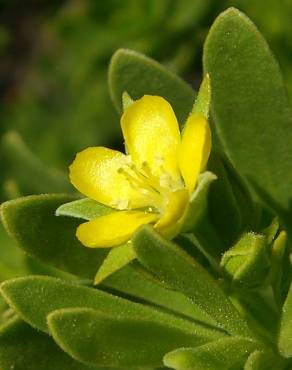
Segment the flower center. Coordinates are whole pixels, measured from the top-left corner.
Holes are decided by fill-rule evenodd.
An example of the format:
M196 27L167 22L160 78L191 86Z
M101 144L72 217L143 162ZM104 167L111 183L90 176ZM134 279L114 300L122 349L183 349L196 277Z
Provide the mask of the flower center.
M139 168L131 162L118 169L118 173L124 175L132 188L139 191L142 195L146 197L149 205L155 207L162 214L167 206L169 197L172 192L183 187L182 182L174 181L171 175L165 170L164 166L164 162L163 158L158 158L159 164L160 176L154 175L147 161L143 162L141 167Z

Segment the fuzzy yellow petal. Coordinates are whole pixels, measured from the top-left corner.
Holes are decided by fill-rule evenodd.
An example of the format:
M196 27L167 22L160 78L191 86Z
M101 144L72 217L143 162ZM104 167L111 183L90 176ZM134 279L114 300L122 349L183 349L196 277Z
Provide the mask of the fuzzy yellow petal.
M76 235L82 244L91 248L96 248L100 247L104 248L117 246L128 241L131 237L131 236L140 226L154 222L158 219L158 214L148 213L140 211L119 211L103 216L96 218L96 219L82 224L78 227Z
M180 134L177 119L171 106L163 97L146 95L136 101L125 110L121 120L121 124L127 150L134 162L138 167L142 167L143 163L147 162L153 174L156 176L161 176L161 166L175 179L179 179L179 173L177 159L177 153L180 141Z
M194 189L198 179L198 175L203 171L207 163L211 149L211 131L208 122L203 115L194 113L189 116L186 123L182 134L182 138L178 157L180 170L185 183L191 193Z
M119 168L125 166L129 161L129 157L120 152L103 147L90 147L79 153L70 167L70 179L73 185L84 195L99 202L117 209L124 209L144 207L148 205L147 200L136 190L132 187L124 175L118 172Z
M180 189L170 194L167 207L161 219L160 218L154 227L156 230L168 238L172 238L180 231L181 225L180 221L185 213L189 199L189 192L185 189Z

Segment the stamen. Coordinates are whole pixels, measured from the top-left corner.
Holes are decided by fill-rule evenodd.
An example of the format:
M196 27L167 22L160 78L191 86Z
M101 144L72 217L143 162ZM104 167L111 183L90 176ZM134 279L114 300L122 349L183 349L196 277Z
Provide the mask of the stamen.
M118 172L124 175L132 187L133 188L140 191L143 189L148 190L146 191L151 192L155 191L145 180L136 169L136 168L132 166L128 166L128 168L119 168Z
M151 184L148 180L148 177L146 177L140 172L138 170L135 165L132 163L118 169L118 173L124 175L132 188L138 191L149 200L149 204L158 207L161 203L162 199L160 194Z
M159 167L160 167L161 176L160 177L160 186L165 190L163 191L168 191L170 190L172 192L180 189L183 188L183 184L181 180L182 179L175 180L165 168L163 165L163 158L162 160L161 158L162 162Z
M159 155L156 155L155 158L156 163L159 167L160 166L164 164L164 158Z
M116 209L123 210L128 209L129 203L130 202L126 199L115 199L117 200L113 200L110 205L111 205L111 207Z
M163 190L160 185L159 180L156 176L154 176L150 168L148 163L145 160L142 164L142 174L145 178L146 180L155 190L156 191L160 193L164 191Z

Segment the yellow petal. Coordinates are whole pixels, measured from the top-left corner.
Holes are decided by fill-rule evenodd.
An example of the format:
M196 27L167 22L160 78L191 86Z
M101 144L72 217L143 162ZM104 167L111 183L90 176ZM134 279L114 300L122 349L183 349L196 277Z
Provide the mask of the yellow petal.
M187 120L182 134L182 138L178 157L180 170L185 183L191 193L194 189L197 182L198 176L204 169L207 163L210 154L211 146L211 134L208 122L201 114L191 114Z
M141 226L155 221L158 219L158 215L139 211L119 211L103 216L97 218L91 221L81 224L77 229L76 235L82 244L91 248L104 247L104 248L117 246L129 240L134 232Z
M99 202L117 209L124 209L144 207L148 205L147 199L130 185L124 174L119 173L118 170L129 162L129 157L120 152L103 147L90 147L79 153L70 167L70 179L73 185L82 193L88 197Z
M138 167L142 167L143 163L147 162L151 170L155 176L161 176L161 165L176 181L179 177L177 158L177 153L180 140L180 135L179 128L176 117L170 104L162 97L146 95L135 102L125 110L121 120L121 124L127 150Z
M180 221L185 213L189 199L189 192L185 189L181 189L171 193L166 210L161 219L155 224L154 228L159 232L168 238L172 238L180 231L181 225Z

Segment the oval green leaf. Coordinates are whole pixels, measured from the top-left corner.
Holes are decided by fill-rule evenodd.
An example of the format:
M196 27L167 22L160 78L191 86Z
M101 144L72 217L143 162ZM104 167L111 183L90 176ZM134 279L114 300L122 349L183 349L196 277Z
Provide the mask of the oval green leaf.
M65 308L84 307L98 310L103 313L115 316L129 318L143 318L147 320L159 323L167 323L171 326L192 334L196 340L198 344L205 343L211 340L225 336L221 332L212 327L200 322L196 323L161 311L152 307L132 302L127 300L96 289L86 287L55 278L35 276L14 279L6 282L1 285L1 293L6 301L18 314L21 318L33 326L43 331L48 332L46 319L47 315L53 311Z
M57 268L85 278L93 279L98 268L101 264L108 252L102 249L94 250L84 247L77 239L75 235L76 229L81 222L75 219L66 217L55 217L55 210L62 204L73 200L75 196L65 195L54 195L49 195L29 196L3 203L1 207L1 214L3 223L10 236L18 243L19 247L29 254L45 263Z
M125 318L117 316L112 316L92 309L80 308L71 309L70 308L52 312L48 317L48 323L52 336L60 347L74 358L79 360L89 365L121 367L125 368L134 367L163 366L162 361L164 354L180 346L186 346L197 345L196 337L190 333L185 332L173 327L168 323L164 323L154 322L143 317L129 318Z
M205 73L209 73L212 83L212 114L218 134L227 154L239 172L253 187L264 202L270 207L280 212L283 219L291 226L292 173L291 169L292 157L291 143L292 139L292 117L287 96L279 67L272 54L265 40L251 21L243 13L231 7L220 15L212 26L205 43L204 52L204 65ZM286 214L290 211L290 217Z
M100 267L95 277L94 283L99 284L105 279L128 264L135 259L136 256L131 243L129 242L125 244L111 249L109 253Z
M188 115L191 111L195 98L195 94L191 87L156 61L132 50L120 49L113 55L109 69L109 85L112 99L119 112L122 112L122 96L125 91L135 100L140 98L146 94L162 96L171 104L177 116L180 123L184 123Z
M148 226L140 229L134 236L132 240L138 259L153 275L158 277L163 282L173 289L179 291L188 297L216 321L218 326L232 334L237 335L252 336L247 324L217 283L207 271L180 248L173 243L167 241Z
M282 370L287 367L285 367L285 363L281 357L276 355L274 352L268 350L264 351L257 350L252 353L249 356L244 366L244 370L265 370L269 369L278 370Z
M153 278L153 276L136 264L132 263L111 275L104 282L105 286L116 291L136 299L141 299L149 304L152 304L169 310L177 315L185 316L194 320L204 322L209 325L215 326L217 324L207 314L182 293L168 289L158 280Z
M216 370L237 369L241 369L243 366L250 353L256 349L256 344L252 341L244 338L236 337L230 337L211 342L205 345L194 348L181 348L167 354L164 358L164 364L169 367L179 370Z
M61 205L56 211L56 216L65 216L78 218L88 220L92 220L95 218L111 213L113 209L102 204L92 199L88 198L83 198L85 199L80 199L69 202Z

